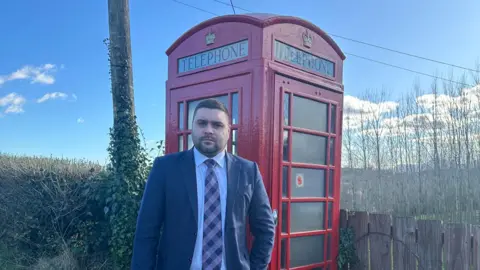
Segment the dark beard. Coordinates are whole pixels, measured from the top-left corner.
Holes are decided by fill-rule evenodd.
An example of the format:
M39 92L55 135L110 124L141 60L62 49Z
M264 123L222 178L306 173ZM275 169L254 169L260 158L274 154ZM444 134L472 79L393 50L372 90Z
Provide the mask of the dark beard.
M204 155L208 157L213 157L217 155L220 151L219 152L219 147L215 145L213 148L206 148L201 145L200 146L196 146L197 150Z
M219 153L225 149L226 145L223 147L219 146L218 143L213 143L213 145L209 147L205 147L202 142L202 140L200 140L200 141L196 146L194 143L195 148L202 154L210 158L215 156Z

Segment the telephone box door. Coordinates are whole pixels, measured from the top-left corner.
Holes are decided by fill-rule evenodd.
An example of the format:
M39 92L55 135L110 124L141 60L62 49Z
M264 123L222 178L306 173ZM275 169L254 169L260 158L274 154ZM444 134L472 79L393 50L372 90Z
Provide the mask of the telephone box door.
M273 203L279 211L279 216L274 263L278 265L277 269L335 269L335 258L336 250L331 250L333 241L338 241L338 233L332 228L338 228L339 194L339 184L340 156L335 154L340 145L338 128L340 115L339 105L342 101L341 94L275 74L275 99L276 107L274 129L279 136L276 140L280 143L275 154L277 160L276 173L273 190L275 194Z

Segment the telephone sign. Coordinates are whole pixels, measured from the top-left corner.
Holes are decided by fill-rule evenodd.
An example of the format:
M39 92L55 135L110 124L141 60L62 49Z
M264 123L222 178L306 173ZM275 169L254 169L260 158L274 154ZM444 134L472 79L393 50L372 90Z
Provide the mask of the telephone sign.
M230 61L234 60L248 56L248 40L244 40L230 44L214 49L198 53L194 55L190 56L183 57L178 60L178 73L182 73L203 68Z

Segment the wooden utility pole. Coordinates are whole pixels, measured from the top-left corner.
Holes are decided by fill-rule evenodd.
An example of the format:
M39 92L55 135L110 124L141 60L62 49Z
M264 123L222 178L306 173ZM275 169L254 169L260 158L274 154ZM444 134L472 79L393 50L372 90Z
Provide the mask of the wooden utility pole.
M111 139L109 149L114 179L112 187L109 194L111 211L110 220L112 235L109 242L110 250L114 257L115 269L129 269L129 264L132 253L132 245L135 231L136 219L147 171L146 159L140 146L139 133L135 113L133 79L130 33L129 0L108 0L109 41L108 45L110 62L111 87L113 103L113 113L114 123L110 133Z
M130 31L129 0L108 0L109 39L111 81L114 112L114 127L118 126L119 116L123 114L135 115L132 63Z

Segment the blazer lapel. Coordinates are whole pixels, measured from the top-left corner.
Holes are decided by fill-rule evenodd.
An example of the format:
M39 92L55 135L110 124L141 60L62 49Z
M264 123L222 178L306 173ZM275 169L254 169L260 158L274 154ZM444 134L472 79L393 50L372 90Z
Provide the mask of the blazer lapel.
M235 162L235 158L232 154L228 153L226 154L227 162L227 194L226 217L226 227L229 227L231 220L232 211L236 196L237 191L239 186L239 180L238 182L240 168L239 167L239 163Z
M198 210L197 191L196 170L193 151L193 147L185 153L184 158L184 162L185 168L182 169L183 173L182 179L185 185L193 214L196 222L198 221Z

